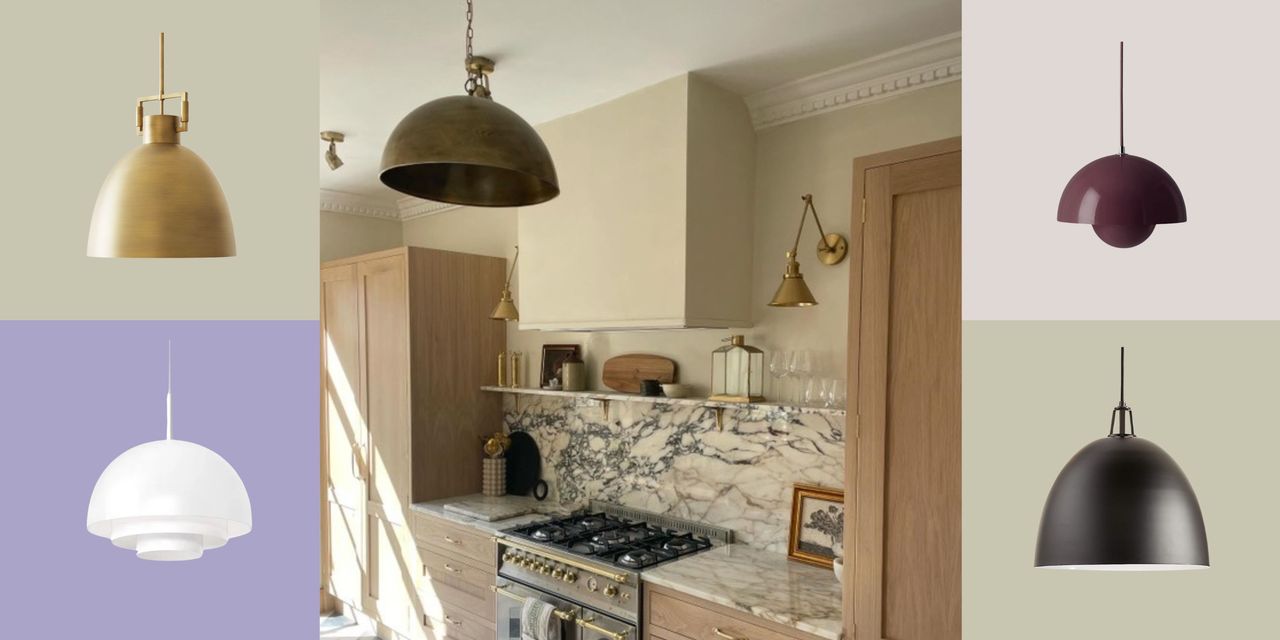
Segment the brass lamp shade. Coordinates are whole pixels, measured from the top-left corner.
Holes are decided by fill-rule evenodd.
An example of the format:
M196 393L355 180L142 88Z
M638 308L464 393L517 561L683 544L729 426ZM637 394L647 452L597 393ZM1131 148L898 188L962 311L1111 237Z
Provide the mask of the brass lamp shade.
M397 125L384 148L380 180L394 190L423 199L467 206L510 207L538 204L556 197L560 191L554 166L547 148L533 127L513 111L486 97L459 95L433 100L412 111Z
M214 174L199 156L179 144L179 118L173 115L149 115L143 121L144 144L121 159L108 176L100 190L92 217L86 255L94 257L139 258L227 257L236 254L233 228L226 200Z
M805 283L803 275L800 273L799 266L792 253L788 253L788 264L782 281L769 305L775 307L804 307L813 306L818 304L812 293Z
M509 289L504 289L501 294L501 298L491 314L490 318L495 320L514 321L519 321L519 313L517 308L514 303L511 293Z

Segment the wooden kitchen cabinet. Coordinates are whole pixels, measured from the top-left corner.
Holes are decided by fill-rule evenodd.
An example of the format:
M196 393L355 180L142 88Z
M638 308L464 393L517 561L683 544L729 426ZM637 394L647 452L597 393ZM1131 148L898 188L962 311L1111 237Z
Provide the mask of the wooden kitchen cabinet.
M847 635L860 640L959 640L961 636L961 418L960 414L961 282L961 139L955 138L856 159L851 272L862 276L850 279L849 338L849 446L846 450L844 627Z
M432 640L444 637L471 640L491 640L495 635L495 594L492 587L496 584L497 547L489 535L430 515L414 512L411 517L422 563L418 592L421 610L420 621L424 636Z
M505 279L505 259L409 247L324 263L321 270L322 398L322 585L331 602L360 611L378 621L380 634L421 638L423 614L417 580L423 565L409 510L410 503L477 492L480 488L480 438L502 427L500 399L479 390L496 379L496 355L505 348L505 325L487 318Z
M652 585L646 585L644 601L644 640L821 640L816 636L677 591Z

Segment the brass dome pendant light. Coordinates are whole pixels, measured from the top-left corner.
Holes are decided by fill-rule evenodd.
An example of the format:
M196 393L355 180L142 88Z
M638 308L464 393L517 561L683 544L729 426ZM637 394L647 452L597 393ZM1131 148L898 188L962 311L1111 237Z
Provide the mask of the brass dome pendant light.
M159 94L137 98L135 128L145 144L125 155L115 166L102 185L93 212L86 252L89 257L153 258L226 257L236 254L233 227L225 197L214 174L199 156L179 143L180 133L188 131L188 92L164 93L164 35L160 33ZM181 100L179 116L164 114L164 103L172 99ZM144 115L145 102L159 102L159 115Z
M556 197L560 191L554 166L547 148L533 127L513 111L493 101L488 78L495 68L494 60L472 54L473 1L467 0L466 19L465 95L440 98L420 106L401 120L386 143L382 158L380 179L386 186L405 194L429 200L468 206L511 207L538 204Z
M818 259L825 265L831 266L841 263L847 254L848 246L846 238L838 233L827 234L822 228L811 194L805 194L801 199L805 202L800 224L792 249L786 253L787 262L782 282L768 306L779 307L807 307L819 304L806 285L797 260L799 242L807 215L812 212L820 234L820 238L817 248Z

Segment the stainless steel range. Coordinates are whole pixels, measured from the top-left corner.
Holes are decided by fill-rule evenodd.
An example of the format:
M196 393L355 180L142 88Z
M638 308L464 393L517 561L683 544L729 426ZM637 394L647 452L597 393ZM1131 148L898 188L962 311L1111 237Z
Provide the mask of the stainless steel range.
M640 640L642 573L647 568L711 548L716 544L732 542L732 531L595 501L585 510L574 515L506 530L496 540L499 544L497 619L498 640L519 640L519 618L524 599L535 596L553 604L562 623L562 640Z

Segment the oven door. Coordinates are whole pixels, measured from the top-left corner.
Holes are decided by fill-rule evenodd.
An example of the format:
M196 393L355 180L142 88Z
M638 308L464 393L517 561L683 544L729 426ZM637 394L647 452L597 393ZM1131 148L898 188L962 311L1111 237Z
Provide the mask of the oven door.
M526 598L537 598L543 600L556 607L557 611L566 615L556 617L560 624L560 640L580 640L578 626L575 622L581 613L581 607L570 602L510 580L505 580L500 577L495 591L496 595L496 640L521 640L520 627L520 616Z

